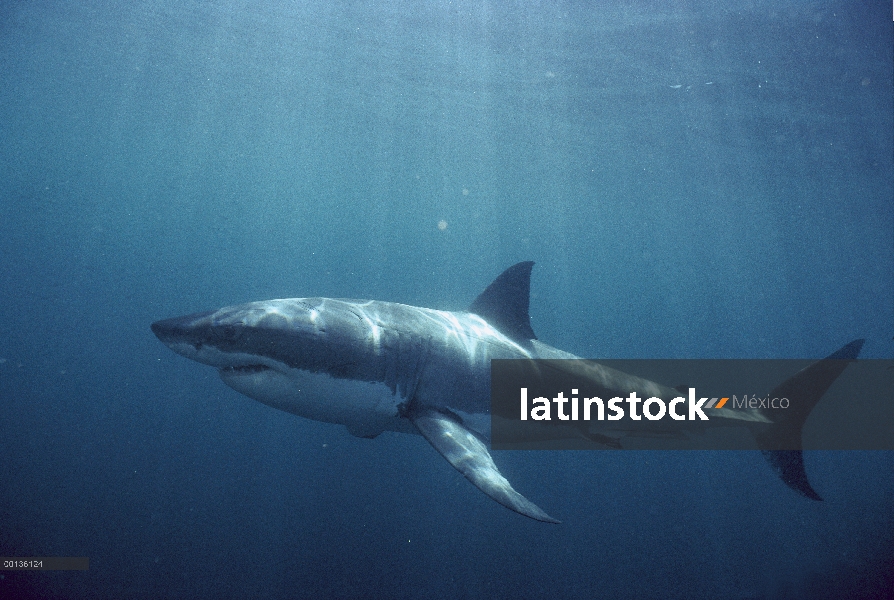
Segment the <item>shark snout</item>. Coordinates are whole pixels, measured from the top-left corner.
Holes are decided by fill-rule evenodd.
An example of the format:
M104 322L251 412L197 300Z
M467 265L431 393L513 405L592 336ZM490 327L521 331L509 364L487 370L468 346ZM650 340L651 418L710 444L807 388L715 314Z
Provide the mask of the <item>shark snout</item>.
M168 345L175 343L191 343L195 341L203 323L208 321L208 317L213 314L213 311L208 311L199 313L157 321L151 324L151 329L159 340Z

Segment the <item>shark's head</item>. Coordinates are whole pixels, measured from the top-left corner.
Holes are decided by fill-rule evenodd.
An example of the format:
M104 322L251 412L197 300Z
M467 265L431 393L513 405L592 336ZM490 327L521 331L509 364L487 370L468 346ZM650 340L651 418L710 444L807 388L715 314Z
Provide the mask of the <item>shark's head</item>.
M358 354L367 349L370 338L370 329L359 314L354 303L318 298L300 298L249 303L155 322L151 327L156 336L174 352L198 362L225 370L297 369L351 378L363 378L361 373L351 372Z
M274 359L286 336L290 337L293 349L300 336L311 340L317 333L314 324L314 311L312 306L293 303L285 306L284 301L268 301L235 306L158 321L151 325L151 329L160 340L176 353L201 363L220 368L261 367L270 359ZM291 357L292 361L298 356L297 352Z
M155 322L151 327L156 336L173 351L192 360L217 368L224 382L241 393L272 406L316 420L345 424L357 431L359 423L372 423L378 430L394 427L380 425L379 418L396 418L399 396L395 396L393 387L384 383L386 374L375 317L367 302L316 298L300 298L249 303Z

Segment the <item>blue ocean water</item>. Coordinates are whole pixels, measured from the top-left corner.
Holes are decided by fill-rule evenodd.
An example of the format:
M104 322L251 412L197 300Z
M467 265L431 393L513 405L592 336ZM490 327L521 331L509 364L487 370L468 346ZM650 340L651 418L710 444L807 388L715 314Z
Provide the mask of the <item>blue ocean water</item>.
M805 598L880 597L894 585L894 454L881 452L809 452L804 462L823 503L806 500L783 486L757 452L495 452L495 461L516 488L563 522L558 527L534 522L504 509L473 488L420 437L385 433L374 440L356 439L340 427L307 421L249 400L224 386L214 371L171 354L148 330L157 319L253 300L311 295L372 298L460 311L505 267L533 259L532 326L545 343L593 358L816 358L856 338L867 338L863 356L894 358L894 122L891 12L885 3L817 2L307 2L164 1L6 2L0 13L0 556L89 556L89 572L0 572L0 598L312 598Z

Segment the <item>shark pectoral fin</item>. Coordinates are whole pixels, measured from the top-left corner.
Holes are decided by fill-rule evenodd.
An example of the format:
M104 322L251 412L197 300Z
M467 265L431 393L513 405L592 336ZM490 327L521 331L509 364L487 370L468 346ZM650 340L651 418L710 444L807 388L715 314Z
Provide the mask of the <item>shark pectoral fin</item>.
M448 415L432 410L419 410L409 417L424 438L463 475L485 494L509 509L536 520L549 523L561 523L548 515L533 503L514 490L508 481L500 474L485 444L464 426Z

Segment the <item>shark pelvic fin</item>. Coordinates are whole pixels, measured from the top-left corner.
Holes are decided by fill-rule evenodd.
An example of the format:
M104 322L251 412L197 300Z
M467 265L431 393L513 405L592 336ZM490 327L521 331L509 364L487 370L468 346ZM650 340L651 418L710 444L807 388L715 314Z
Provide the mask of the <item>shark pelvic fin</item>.
M849 343L829 356L810 365L776 387L771 393L770 397L790 399L790 409L762 409L763 413L774 423L770 428L756 436L756 440L766 459L786 485L808 498L822 500L818 493L811 487L804 468L802 452L802 428L810 412L851 361L857 358L865 340L861 339Z
M484 443L452 416L432 409L415 409L408 416L422 435L443 456L474 485L491 498L509 509L536 520L549 523L560 523L513 489L510 483L499 472Z
M476 299L469 308L469 312L477 314L509 338L516 342L524 343L537 338L530 324L529 307L530 283L531 272L534 262L525 261L508 268L491 283Z

